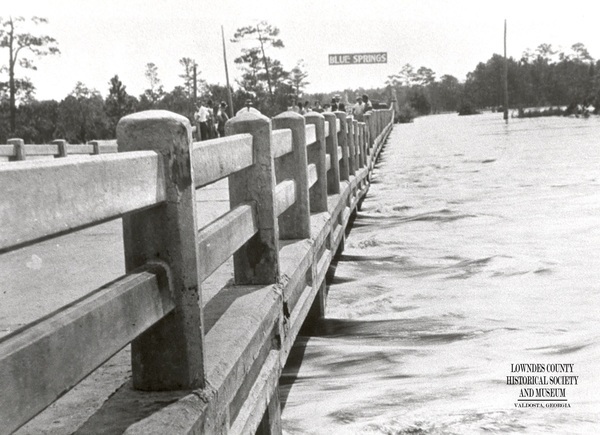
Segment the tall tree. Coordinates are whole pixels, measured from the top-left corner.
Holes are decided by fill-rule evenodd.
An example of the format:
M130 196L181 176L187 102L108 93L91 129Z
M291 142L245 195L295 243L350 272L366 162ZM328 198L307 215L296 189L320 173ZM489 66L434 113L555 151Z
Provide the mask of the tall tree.
M0 18L0 48L6 48L8 51L8 66L4 68L8 69L9 81L10 127L12 133L16 128L16 105L17 81L15 77L15 70L18 64L22 68L35 70L37 69L31 58L25 57L24 53L28 51L33 55L38 57L53 54L58 54L59 50L55 39L46 35L36 36L19 27L27 23L25 17L10 17L7 19ZM33 16L29 22L35 25L47 23L47 19Z
M301 91L310 83L305 79L309 76L305 69L304 61L302 59L297 62L295 67L291 71L290 84L294 89L297 97L301 96Z
M158 76L158 70L157 66L153 63L147 63L146 66L145 76L149 83L149 88L147 88L142 96L145 99L149 102L149 106L153 108L164 95L164 89Z
M71 143L85 143L90 140L114 137L114 131L110 131L108 125L108 120L104 108L104 102L100 94L97 90L88 88L81 82L77 82L75 88L64 100L59 103L58 126L57 128L58 134Z
M416 84L423 86L427 86L433 84L435 81L435 73L432 69L422 66L414 74L413 79Z
M197 70L198 65L195 60L185 57L179 60L180 65L184 68L184 73L178 76L183 79L184 82L183 87L191 100L197 94L194 94L194 89L196 89L198 93L202 93L207 83L199 78L201 72Z
M277 27L275 27L264 21L262 21L255 26L247 26L237 29L232 40L231 41L235 43L245 40L254 40L259 42L259 49L261 54L270 97L273 97L273 88L271 80L270 68L269 63L270 59L266 54L265 46L280 48L284 47L283 41L277 38L280 31ZM245 48L241 57L235 60L238 64L237 60L247 55L249 50ZM257 54L254 50L252 54L256 55ZM243 63L247 63L245 60Z
M109 81L109 93L105 102L105 110L110 124L109 128L113 131L115 131L117 123L122 117L135 111L136 99L127 93L126 88L120 80L117 74Z
M408 63L403 66L401 71L399 72L398 76L404 86L410 86L415 83L415 72L413 66Z

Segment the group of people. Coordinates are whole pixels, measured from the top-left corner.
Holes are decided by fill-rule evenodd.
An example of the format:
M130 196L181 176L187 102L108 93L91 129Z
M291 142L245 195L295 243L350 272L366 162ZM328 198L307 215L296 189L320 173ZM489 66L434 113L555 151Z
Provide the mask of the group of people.
M218 106L213 106L212 100L208 100L205 106L202 100L197 104L194 116L195 123L198 127L199 139L204 140L225 136L225 124L229 118L227 111L228 106L225 102L221 102ZM319 113L341 111L353 115L355 119L360 122L364 121L364 115L374 109L367 94L357 98L356 104L347 109L345 104L341 100L340 95L335 95L331 102L322 106L319 101L314 101L312 108L307 100L305 103L293 101L287 109L303 115L310 112L317 112ZM252 106L252 101L248 98L244 107L239 110L236 115L245 112L261 113Z
M199 130L199 140L206 140L225 136L225 124L229 118L227 114L227 105L225 102L221 102L218 106L213 106L212 100L208 100L205 106L202 100L197 105L194 117L195 122Z
M292 103L288 110L293 111L302 115L312 111L318 113L339 111L346 112L353 115L355 119L361 122L364 121L364 114L374 109L369 99L368 95L365 94L357 98L356 104L351 107L347 110L346 105L342 103L339 95L335 95L331 102L323 105L318 101L314 102L311 108L309 101L303 102L292 102Z

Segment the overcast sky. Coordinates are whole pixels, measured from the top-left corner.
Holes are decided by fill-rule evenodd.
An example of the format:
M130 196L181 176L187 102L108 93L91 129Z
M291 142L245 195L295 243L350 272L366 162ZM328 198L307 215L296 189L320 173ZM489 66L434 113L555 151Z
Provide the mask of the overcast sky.
M307 92L324 92L350 88L383 86L388 75L397 73L405 63L432 68L439 76L450 74L461 80L480 62L503 50L503 21L508 20L508 55L518 58L527 47L533 49L543 42L567 50L574 43L583 42L594 58L600 58L600 39L598 35L599 1L477 0L244 0L15 0L2 7L0 16L35 15L50 19L48 25L39 25L37 30L58 39L61 55L37 60L38 72L18 71L31 78L37 89L37 99L61 99L74 89L77 80L107 96L109 79L117 73L129 93L138 96L148 87L144 74L146 63L155 63L166 91L181 83L178 59L189 56L198 62L202 78L211 83L225 83L220 26L224 25L231 81L240 75L232 60L239 54L240 45L229 42L236 28L264 20L280 28L285 48L270 50L270 55L281 60L288 70L303 58L310 81ZM388 52L388 64L374 65L328 66L328 53ZM0 64L7 64L7 50L1 52Z

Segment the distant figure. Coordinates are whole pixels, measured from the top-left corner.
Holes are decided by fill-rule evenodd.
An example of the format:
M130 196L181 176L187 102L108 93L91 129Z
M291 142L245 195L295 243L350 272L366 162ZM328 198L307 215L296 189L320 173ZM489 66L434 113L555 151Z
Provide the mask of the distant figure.
M318 112L316 113L321 113L324 111L322 107L320 102L318 101L314 101L313 106L313 111Z
M333 110L331 110L332 108L330 104L325 104L323 107L323 112L330 112Z
M373 107L369 99L368 95L364 94L362 97L362 100L364 104L363 113L364 114L368 113L368 112L373 110Z
M363 101L361 97L357 97L356 104L353 106L352 113L354 117L357 121L362 122L364 121L364 115L363 117L364 111L364 106Z
M209 124L208 122L210 118L210 112L208 108L204 106L204 102L200 101L197 106L197 110L194 116L195 121L199 124L200 132L200 140L203 141L209 139Z
M207 102L207 108L209 113L208 122L207 120L208 126L208 130L210 139L218 137L218 135L216 125L216 113L217 109L213 104L212 100L209 99Z
M218 133L220 137L224 137L225 135L225 124L229 118L227 114L227 105L226 103L222 101L219 106L216 116Z
M338 110L338 105L336 100L335 97L331 99L330 108L331 106L331 111L333 112Z
M252 106L252 101L251 99L247 99L245 103L245 107L244 107L237 112L236 111L236 116L242 113L247 112L258 114L260 114L262 113L253 107Z
M299 115L303 115L307 112L306 111L304 107L302 102L298 102L297 105L298 111L297 113L301 114Z
M345 112L346 110L346 108L344 104L340 102L341 100L340 96L339 95L335 95L334 99L335 101L335 106L337 111L341 111Z

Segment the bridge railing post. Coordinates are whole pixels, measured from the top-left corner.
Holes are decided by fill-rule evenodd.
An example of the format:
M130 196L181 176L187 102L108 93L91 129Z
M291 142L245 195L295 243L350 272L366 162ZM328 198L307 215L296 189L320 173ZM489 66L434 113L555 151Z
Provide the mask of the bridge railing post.
M365 114L364 117L368 132L369 140L369 147L373 149L374 146L376 135L375 116L373 111L372 111Z
M58 158L67 157L68 153L67 148L67 144L66 140L62 139L56 139L58 140L54 140L50 143L58 145Z
M225 126L226 135L248 133L253 136L254 165L230 175L229 180L230 205L232 208L242 203L253 202L257 205L258 232L234 254L234 272L236 284L273 284L279 280L279 228L275 208L275 169L271 137L272 129L271 121L264 116L248 112L236 116L229 120Z
M24 140L19 138L12 138L7 140L7 144L11 144L14 146L15 154L15 160L19 161L26 160L26 152L24 144Z
M89 142L89 144L92 145L93 149L93 150L92 154L96 155L100 154L100 146L98 141L96 140L94 140Z
M348 116L346 120L347 127L347 131L346 133L348 145L349 173L351 175L355 175L356 169L356 151L354 141L354 120L352 116Z
M327 194L327 181L326 152L325 133L324 126L325 120L324 116L316 112L310 112L304 116L307 125L315 125L316 137L316 143L307 146L307 164L316 164L318 178L314 185L309 189L310 211L315 213L328 211Z
M277 180L293 179L295 183L296 198L294 204L287 209L279 218L279 238L284 239L299 239L310 238L311 234L309 193L307 159L306 141L305 120L303 116L293 112L289 111L280 114L272 119L273 130L290 129L292 133L292 151L280 158L276 170Z
M354 140L356 152L356 171L364 166L363 163L364 153L362 145L362 142L360 134L359 122L355 118L353 122L354 130Z
M326 150L330 157L331 168L327 173L327 189L329 194L336 194L340 192L340 162L338 154L338 136L336 132L336 114L329 112L323 113L325 121L329 126L329 135L326 139Z
M367 164L369 152L367 144L365 139L365 125L362 121L358 124L359 134L359 139L361 146L362 159L361 160L361 167L365 167Z
M161 171L166 184L167 200L160 206L123 216L123 234L126 270L130 271L151 261L167 262L170 270L175 310L141 335L132 342L133 387L143 390L176 390L202 388L205 382L201 291L199 280L196 206L193 167L191 161L192 140L190 123L185 117L166 111L157 110L136 113L122 118L117 125L117 136L119 151L153 150L162 156Z
M340 180L345 181L349 180L350 171L349 156L349 146L347 136L347 117L346 113L338 111L334 113L336 117L340 120L340 131L337 138L338 140L338 145L341 149L342 153L342 158L340 161Z

